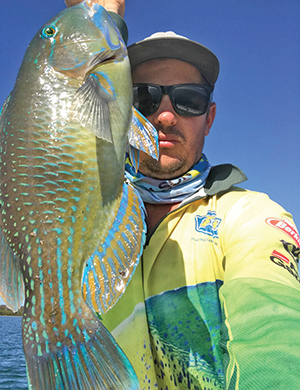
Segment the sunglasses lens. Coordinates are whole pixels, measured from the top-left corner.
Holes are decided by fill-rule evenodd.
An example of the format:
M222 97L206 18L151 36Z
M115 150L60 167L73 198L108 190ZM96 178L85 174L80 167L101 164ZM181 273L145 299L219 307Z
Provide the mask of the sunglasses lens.
M168 94L172 103L174 109L180 116L199 116L204 114L207 110L210 99L210 94L213 90L208 87L195 84L183 84L172 86L162 86L147 84L135 84L133 88L133 105L145 116L153 115L158 108L162 99L163 92L164 93Z
M200 86L189 86L175 86L172 91L172 101L174 108L179 115L186 116L198 116L202 115L207 111L210 95L208 91L204 88Z
M142 84L133 86L133 103L134 107L140 111L144 116L148 116L154 113L158 108L161 100L162 94L160 88L155 86L145 84L145 85Z

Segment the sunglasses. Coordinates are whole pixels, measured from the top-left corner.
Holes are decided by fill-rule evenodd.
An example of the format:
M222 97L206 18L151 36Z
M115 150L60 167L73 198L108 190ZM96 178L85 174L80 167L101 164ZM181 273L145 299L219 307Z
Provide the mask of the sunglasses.
M154 114L160 105L163 95L168 95L176 113L182 116L192 117L195 116L200 116L206 113L209 104L211 100L211 94L213 90L212 86L197 84L182 84L167 86L152 84L133 84L133 106L140 111L144 116L148 116Z

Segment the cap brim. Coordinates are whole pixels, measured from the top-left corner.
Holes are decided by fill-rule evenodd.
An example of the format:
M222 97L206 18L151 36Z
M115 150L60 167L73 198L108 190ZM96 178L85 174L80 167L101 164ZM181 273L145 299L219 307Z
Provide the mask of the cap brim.
M216 56L207 48L197 42L188 39L173 37L175 38L166 37L164 38L159 38L147 39L133 44L128 47L128 53L132 70L133 70L138 66L150 60L167 59L175 59L184 61L194 65L213 87L218 77L219 71L219 62Z

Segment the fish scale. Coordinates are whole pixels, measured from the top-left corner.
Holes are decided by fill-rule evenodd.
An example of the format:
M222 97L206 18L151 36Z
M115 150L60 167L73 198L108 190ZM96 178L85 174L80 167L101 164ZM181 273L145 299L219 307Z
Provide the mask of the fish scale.
M92 159L93 148L87 148L85 169L82 167L83 163L77 160L74 164L75 156L67 160L65 155L64 165L68 164L69 171L65 171L59 164L52 164L51 145L46 149L42 142L37 144L35 139L28 141L22 131L23 138L14 136L13 152L6 146L6 155L15 154L11 166L6 165L0 169L10 180L2 190L3 202L2 209L6 216L3 222L10 233L9 237L12 241L13 249L19 254L18 248L15 247L13 237L18 231L20 224L24 224L24 232L20 231L18 235L23 235L22 240L27 239L35 228L41 229L44 224L51 224L52 229L61 229L64 224L64 215L66 208L75 210L79 208L87 214L89 210L88 205L96 201L101 202L101 194L99 190L99 182L89 175L87 189L94 190L89 192L85 191L79 185L92 169L91 163L96 161L96 156ZM27 150L31 151L31 164L26 163L28 159L23 153ZM18 215L10 214L10 210L14 210L19 208L24 212ZM71 150L68 143L65 148L61 140L61 149ZM82 226L81 229L90 229L88 222L86 227ZM84 160L83 152L77 152ZM34 164L34 160L39 160L39 165ZM97 217L101 217L102 212L100 209ZM74 149L78 148L78 143L75 142ZM14 199L9 195L14 193ZM90 216L86 215L84 222ZM67 217L72 220L72 215ZM17 151L22 152L19 156Z
M143 204L137 192L123 181L126 149L135 157L139 149L157 158L157 135L155 129L136 111L132 112L132 88L129 63L124 42L110 17L103 8L90 2L84 2L59 13L40 29L28 47L13 90L3 107L0 120L1 181L0 258L0 293L6 303L15 310L21 305L25 291L25 303L22 323L23 341L30 389L137 389L139 385L136 375L128 359L94 312L102 314L111 308L123 293L137 265L144 245L146 228Z

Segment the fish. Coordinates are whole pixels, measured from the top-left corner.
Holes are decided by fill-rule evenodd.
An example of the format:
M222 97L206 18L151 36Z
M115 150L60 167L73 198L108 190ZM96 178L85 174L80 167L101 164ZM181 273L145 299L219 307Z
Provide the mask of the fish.
M60 12L41 27L28 46L13 89L3 106L0 115L0 294L6 305L15 311L24 304L22 323L23 346L26 363L29 389L139 389L138 379L127 357L101 321L101 314L109 310L123 294L138 264L143 248L146 232L145 211L139 194L124 178L125 156L130 155L137 169L140 150L158 159L157 133L150 123L136 110L132 108L132 82L126 46L110 15L100 5L86 1Z

